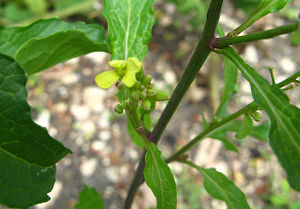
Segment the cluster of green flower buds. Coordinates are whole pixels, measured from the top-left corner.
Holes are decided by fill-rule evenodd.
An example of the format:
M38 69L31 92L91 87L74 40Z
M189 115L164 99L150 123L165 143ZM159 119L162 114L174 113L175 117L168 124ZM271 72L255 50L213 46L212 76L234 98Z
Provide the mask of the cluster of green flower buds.
M154 109L156 101L165 101L169 100L169 95L165 92L154 88L154 84L152 82L152 76L150 75L142 75L144 74L143 70L142 73L138 75L137 76L137 80L133 87L129 88L130 92L130 94L128 98L128 101L126 101L121 104L117 104L114 109L118 114L122 114L124 110L127 106L135 103L136 104L140 104L143 110L147 112L150 111L150 112ZM119 90L122 90L127 87L122 82L121 81L117 86Z

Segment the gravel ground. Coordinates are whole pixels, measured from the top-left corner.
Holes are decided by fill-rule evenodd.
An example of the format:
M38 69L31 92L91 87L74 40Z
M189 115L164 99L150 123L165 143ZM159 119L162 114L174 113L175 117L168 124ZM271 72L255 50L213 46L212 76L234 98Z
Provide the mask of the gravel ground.
M137 162L142 151L136 148L127 133L126 121L124 116L119 116L113 113L113 108L118 102L115 96L116 89L112 88L105 91L98 88L93 81L95 76L108 68L109 55L102 53L93 53L56 66L31 78L28 83L30 104L33 108L33 114L37 123L48 128L51 135L61 141L74 152L66 157L57 164L57 180L53 190L50 194L51 201L32 207L42 209L72 209L76 203L78 194L84 184L95 187L102 195L107 209L116 209L121 208ZM191 156L197 164L206 167L214 167L223 172L239 186L247 196L250 204L259 208L267 208L270 201L267 197L271 195L280 193L280 184L285 175L269 146L262 142L249 137L242 141L233 140L238 146L240 153L225 152L222 144L218 141L207 139L191 152ZM145 71L152 75L157 86L171 92L182 74L185 64L201 32L191 31L188 26L183 25L181 30L177 30L172 23L173 19L183 17L176 13L173 4L168 4L158 1L157 6L158 22L153 30L153 35L149 53L144 62ZM222 63L220 59L217 63L207 62L194 83L165 131L160 147L167 156L177 148L183 145L202 130L200 112L204 111L209 118L214 108L210 98L209 85L210 70L213 66L217 66L218 82L222 85ZM275 70L275 76L278 82L300 69L300 47L291 47L289 43L289 36L285 35L271 40L261 41L246 45L240 45L236 48L248 62L269 79L267 67L272 65ZM222 202L212 199L203 189L201 175L177 163L173 163L169 165L175 174L179 193L179 208L200 208L197 204L201 202L201 207L206 209L210 208L219 209L226 208ZM243 19L241 12L233 11L231 3L225 2L222 16L220 21L221 25L227 32L235 28ZM250 89L248 83L239 77L240 91L233 99L229 108L231 112L251 102ZM269 15L248 30L250 32L274 27L287 23L287 19L274 15ZM155 205L155 199L147 187L143 185L138 194L133 208L148 208ZM292 103L300 106L299 89L289 90ZM153 114L154 118L158 118L164 107L165 103L160 103L157 109ZM290 200L300 200L300 195L290 191L289 196Z

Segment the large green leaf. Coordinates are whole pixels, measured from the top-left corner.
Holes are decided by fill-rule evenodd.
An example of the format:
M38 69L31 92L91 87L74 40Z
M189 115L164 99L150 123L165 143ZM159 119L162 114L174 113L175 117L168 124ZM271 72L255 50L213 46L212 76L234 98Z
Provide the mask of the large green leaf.
M80 192L79 197L79 202L75 205L75 209L104 209L104 206L103 201L100 195L95 188L89 188L88 186L84 185L83 190Z
M251 67L243 61L243 60L230 46L224 49L219 51L230 59L240 70L244 78L246 78L251 85L254 100L265 110L271 120L271 129L269 135L271 147L288 175L288 180L292 188L296 190L300 190L300 113L300 109L295 106L290 104L288 98L278 87L270 85L268 82Z
M26 99L27 93L25 86L27 81L24 70L12 59L0 54L0 189L0 203L13 207L26 208L32 205L48 200L47 192L50 192L53 186L55 175L55 169L54 164L71 151L50 136L45 128L41 127L34 123L31 117L31 109L27 103Z
M148 49L148 44L151 38L151 33L153 25L155 21L155 15L152 7L154 2L154 0L110 0L104 0L104 9L103 13L108 23L108 33L110 44L112 51L112 60L116 59L121 60L127 60L128 57L137 57L140 61L146 56Z
M245 196L235 184L231 181L224 175L213 168L209 169L207 169L197 166L193 163L188 161L184 161L184 163L196 169L200 172L201 172L204 178L204 184L205 188L210 195L215 198L221 200L225 201L228 209L250 209Z
M52 189L54 185L55 179L55 166L44 167L29 163L7 152L0 147L0 203L13 208L23 208L27 209L28 207L39 203L48 201L50 199L47 195Z
M58 19L50 19L46 20L40 20L26 27L0 27L0 53L4 54L13 58L23 67L28 74L33 74L74 57L80 56L95 51L102 51L109 52L110 50L104 29L97 25L87 25L81 22L66 23Z
M177 197L176 184L172 173L170 169L166 163L165 163L161 157L161 153L159 149L152 143L147 143L145 149L146 147L147 152L145 157L146 165L144 170L144 174L145 180L147 184L150 188L154 194L157 200L157 208L162 209L176 209L177 201Z

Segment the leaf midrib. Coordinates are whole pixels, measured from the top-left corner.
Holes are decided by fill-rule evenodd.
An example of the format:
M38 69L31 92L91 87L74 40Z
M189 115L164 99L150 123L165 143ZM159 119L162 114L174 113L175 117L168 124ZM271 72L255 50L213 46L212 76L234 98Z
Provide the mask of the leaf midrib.
M127 60L128 56L128 46L129 42L128 44L129 38L130 23L131 17L130 19L131 15L131 0L128 0L128 13L127 22L127 26L125 34L125 60Z
M204 172L207 172L203 169L202 171L202 168L198 167L200 168L196 168L209 180L218 188L219 188L219 192L223 194L225 202L229 204L231 207L235 209L235 208L237 209L232 203L227 194L223 189L223 188L218 185L220 184L218 184L213 180L215 179L209 178L211 177ZM227 202L226 200L227 198Z

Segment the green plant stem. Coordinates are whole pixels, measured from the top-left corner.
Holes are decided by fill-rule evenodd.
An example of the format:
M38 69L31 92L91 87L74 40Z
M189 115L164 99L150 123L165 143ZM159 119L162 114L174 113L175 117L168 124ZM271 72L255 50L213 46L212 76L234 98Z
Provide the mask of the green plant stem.
M300 77L300 70L298 71L286 79L281 82L275 85L278 87L281 88L290 84L297 81L295 80Z
M210 44L214 37L215 30L219 20L223 0L212 0L209 8L207 16L207 20L201 38L196 47L183 75L173 93L171 97L158 122L150 135L150 139L153 143L157 144L163 132L189 87L212 50ZM145 166L145 151L142 157L139 162L139 164L134 177L130 186L128 194L125 201L124 209L130 209L136 192L138 188L144 180L143 174L143 170Z
M224 48L230 45L242 43L265 39L269 39L277 36L289 33L296 31L299 26L299 23L293 23L295 24L291 24L264 31L262 31L242 36L232 37L228 37L216 38L214 42L213 43L213 47L216 48L220 48L218 49Z
M213 130L214 131L219 128L231 121L239 117L245 113L250 109L253 110L258 109L258 106L254 101L243 108L229 116L224 118L220 121L216 122L213 123L202 132L193 139L179 150L171 156L165 161L168 163L172 162L175 160L179 159L179 157L189 150L194 146L200 141L210 134Z

